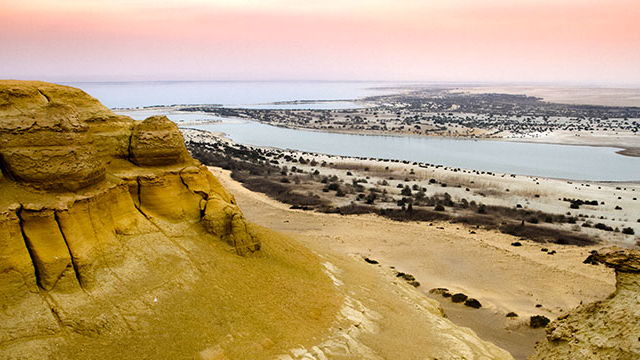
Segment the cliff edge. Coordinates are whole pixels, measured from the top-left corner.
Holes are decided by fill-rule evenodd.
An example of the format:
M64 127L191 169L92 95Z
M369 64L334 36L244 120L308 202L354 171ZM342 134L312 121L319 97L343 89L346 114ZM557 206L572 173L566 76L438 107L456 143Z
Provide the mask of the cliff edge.
M139 122L116 114L79 89L42 82L0 81L0 309L0 358L98 358L118 351L119 356L162 353L164 358L191 358L195 349L232 342L230 356L251 357L253 353L269 353L257 350L264 338L281 346L292 345L325 329L336 311L329 280L311 254L290 241L247 223L234 200L211 173L188 154L177 126L165 117L155 116ZM316 313L319 326L307 326L307 330L278 336L280 327L300 326L308 313ZM275 310L286 305L294 318L283 323ZM230 340L224 336L239 333L232 328L239 327L246 334ZM273 240L263 250L261 240L267 238ZM292 289L298 294L295 300L290 297Z
M640 250L624 250L617 248L608 248L592 254L586 261L592 264L603 264L615 270L616 276L616 290L610 297L602 301L580 306L568 314L557 319L546 328L547 336L545 341L537 345L536 352L530 359L593 359L630 360L640 358Z

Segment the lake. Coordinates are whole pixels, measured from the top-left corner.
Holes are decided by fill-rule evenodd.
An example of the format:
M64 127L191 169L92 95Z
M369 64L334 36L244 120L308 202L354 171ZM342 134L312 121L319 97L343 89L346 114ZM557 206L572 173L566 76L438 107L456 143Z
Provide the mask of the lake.
M615 153L616 148L494 141L408 136L357 135L288 129L247 121L224 121L216 124L196 125L187 127L217 132L223 132L235 142L248 145L282 148L337 155L404 160L486 171L579 180L618 181L640 181L640 158L623 156Z
M178 123L185 122L191 124L184 127L224 133L232 140L241 144L299 150L310 152L349 156L404 160L493 172L578 180L611 181L640 181L640 158L623 156L615 153L616 148L510 142L506 141L478 140L410 136L354 135L282 128L250 121L224 118L198 113L168 114L170 119ZM119 112L141 119L160 113L156 111L139 111L135 112ZM195 121L220 121L212 124L192 125Z

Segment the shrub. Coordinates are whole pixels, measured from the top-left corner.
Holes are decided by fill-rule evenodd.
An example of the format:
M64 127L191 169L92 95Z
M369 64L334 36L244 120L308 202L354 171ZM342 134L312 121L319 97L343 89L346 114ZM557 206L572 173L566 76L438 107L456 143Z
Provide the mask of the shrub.
M484 226L485 228L492 229L497 228L497 224L496 219L490 216L486 215L478 215L472 214L474 215L461 216L454 218L453 222L465 224L469 225Z
M535 225L526 225L511 223L500 226L499 230L504 233L539 242L552 242L558 244L567 244L580 246L584 246L596 244L597 241L584 235L578 235L567 231L543 227Z
M376 193L372 192L366 196L366 203L369 204L374 204L374 203L377 198L377 197Z
M601 223L596 223L594 226L594 228L601 230L608 231L613 231L613 228L605 224Z
M635 233L633 228L629 227L625 228L623 228L622 233L625 234L630 235L634 235Z
M477 213L482 214L486 214L486 208L484 204L481 204L478 206Z
M310 193L308 194L301 194L291 190L289 186L260 177L253 177L251 178L247 178L242 181L244 186L253 191L264 193L277 200L291 205L306 206L317 206L325 203L316 195Z
M550 323L550 319L544 316L540 315L530 316L530 327L532 328L536 328L545 327Z

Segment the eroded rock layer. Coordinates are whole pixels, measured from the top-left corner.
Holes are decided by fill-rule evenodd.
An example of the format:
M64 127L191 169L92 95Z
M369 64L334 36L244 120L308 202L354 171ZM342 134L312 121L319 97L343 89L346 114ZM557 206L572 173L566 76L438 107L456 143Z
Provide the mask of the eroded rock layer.
M258 251L260 244L247 230L243 218L232 197L219 185L208 171L189 156L177 126L166 117L154 116L141 122L113 114L94 99L79 90L45 83L5 82L0 83L0 165L6 178L10 179L15 191L11 191L9 184L4 185L2 213L13 222L10 226L16 229L7 240L15 253L20 248L31 259L38 286L48 291L59 285L68 288L75 278L78 285L91 283L91 270L98 262L98 244L108 248L120 234L134 234L164 222L200 223L214 235L234 246L239 255ZM73 191L67 200L51 203L47 193ZM25 203L23 193L27 193L38 200ZM93 193L84 197L76 193L89 188ZM126 147L116 145L124 140L129 143ZM32 188L46 192L31 192Z
M156 246L151 239L159 237L171 241L188 236L199 236L210 241L225 241L238 255L247 255L260 250L260 242L247 225L233 197L227 193L207 169L189 156L177 126L165 117L156 116L140 122L114 114L96 100L78 89L40 82L0 81L0 308L28 312L38 308L33 303L47 304L40 317L37 312L19 321L12 319L0 320L0 343L38 334L37 328L43 327L50 330L59 326L54 320L62 321L61 309L55 307L51 295L86 291L100 286L100 279L120 276L103 269L112 269L130 260L127 245L131 238L148 238L150 247ZM11 310L2 313L13 315Z
M611 248L591 255L587 260L593 264L601 263L614 269L616 273L616 291L606 300L580 306L575 310L551 323L546 330L547 334L546 341L538 344L536 352L530 359L602 359L631 360L640 358L640 251Z

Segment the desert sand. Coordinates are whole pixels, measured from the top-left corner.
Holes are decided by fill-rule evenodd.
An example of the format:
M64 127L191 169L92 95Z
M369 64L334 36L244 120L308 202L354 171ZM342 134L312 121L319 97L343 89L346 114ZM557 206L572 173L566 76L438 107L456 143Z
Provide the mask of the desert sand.
M581 304L605 298L615 289L614 273L610 269L583 264L590 251L599 247L550 246L558 253L552 257L540 249L549 245L525 242L520 248L509 245L518 238L492 231L474 229L474 235L465 226L446 223L401 223L371 215L345 216L293 210L265 195L249 191L230 177L227 171L216 168L209 168L233 194L248 220L298 238L310 248L320 253L336 253L360 258L367 257L379 261L382 267L391 272L390 267L413 275L422 285L418 288L426 295L431 288L445 287L452 292L461 292L479 300L483 306L481 310L466 309L460 304L447 305L447 300L440 299L449 309L451 318L463 325L472 327L481 337L507 349L517 358L524 358L532 352L535 341L542 339L543 333L528 329L528 316L539 314L554 318ZM507 312L516 312L519 316L513 320L505 317Z

